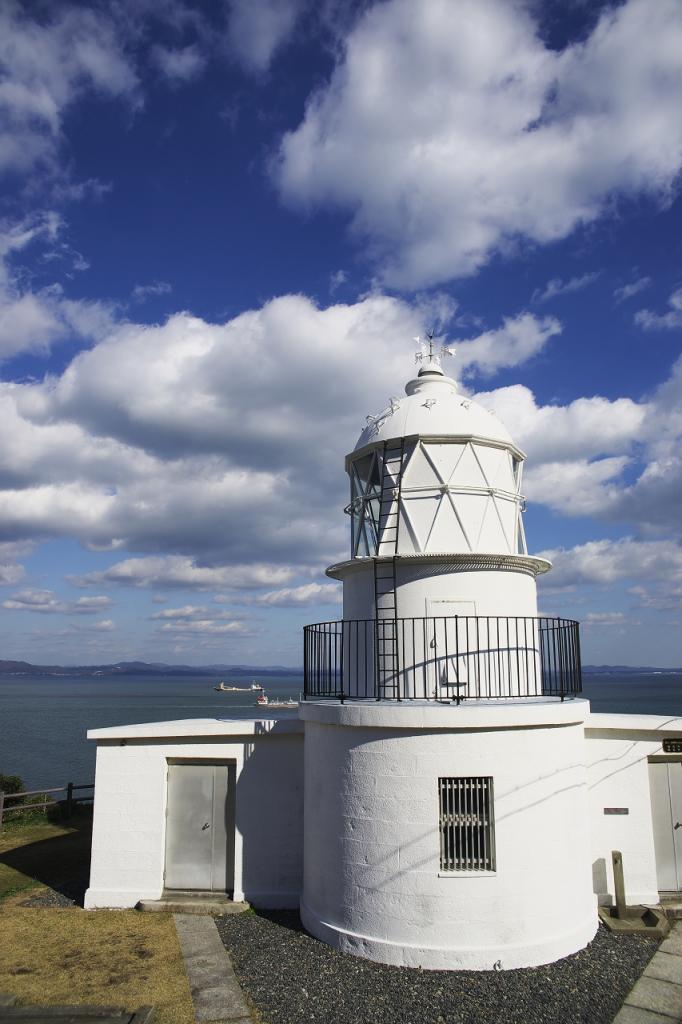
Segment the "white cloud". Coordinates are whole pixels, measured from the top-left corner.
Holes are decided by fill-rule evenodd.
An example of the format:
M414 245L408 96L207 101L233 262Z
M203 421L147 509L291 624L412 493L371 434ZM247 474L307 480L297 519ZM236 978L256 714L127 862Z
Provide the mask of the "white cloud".
M0 224L0 359L8 358L22 351L47 351L52 343L70 335L82 338L100 338L113 327L113 308L105 302L66 299L59 284L33 292L24 286L20 275L15 272L11 262L14 257L32 244L43 243L53 246L63 227L58 214L53 211L48 211L12 224Z
M628 617L622 612L590 612L584 619L582 624L588 627L618 626L622 626L629 623Z
M231 52L235 59L248 70L254 73L262 73L268 68L276 52L289 38L299 17L307 5L305 0L228 0L228 36Z
M665 313L659 314L647 309L637 311L634 318L636 324L646 330L670 330L682 327L682 287L673 291L668 300L669 310Z
M614 290L613 296L616 304L620 304L649 287L652 283L650 277L645 276Z
M23 5L9 0L0 6L0 66L4 72L0 87L0 171L26 172L37 164L49 167L54 165L61 136L64 115L77 98L87 90L110 96L134 100L138 85L138 79L125 51L119 34L109 14L81 6L62 4L53 6L44 18L32 18Z
M524 488L530 500L546 505L565 515L580 516L603 515L618 502L620 495L618 482L629 461L627 456L616 456L590 461L584 459L572 461L550 462L539 465L531 465L524 475Z
M164 623L160 628L160 632L182 635L201 635L226 636L249 637L255 635L253 629L241 621L219 622L207 619L205 620L195 620Z
M629 452L636 441L642 438L648 407L627 398L611 400L598 396L577 399L565 406L555 405L538 406L532 391L522 385L514 385L489 392L479 392L474 398L501 418L517 443L527 452L530 471L542 463L573 462L602 455L613 455Z
M20 581L25 575L25 571L23 566L17 563L0 563L0 585L14 585Z
M560 239L612 209L619 196L646 196L663 204L671 198L682 163L682 63L682 9L676 0L634 0L605 8L591 34L558 52L545 46L527 5L499 0L432 0L427 6L407 0L389 0L365 10L349 34L330 81L310 97L301 125L284 136L273 172L285 200L306 207L328 204L350 210L355 234L369 243L369 255L378 263L384 279L397 287L420 287L474 272L496 251L505 251L520 239L542 244Z
M174 315L163 325L122 324L92 348L81 351L61 375L39 383L0 386L0 463L0 514L8 537L75 536L93 550L127 550L162 559L124 561L96 579L159 586L240 587L238 567L248 560L265 567L260 584L271 589L289 581L272 575L271 566L311 565L338 558L347 547L347 526L339 511L347 502L342 456L355 445L367 412L385 407L387 394L398 392L410 372L409 341L435 313L443 320L456 308L436 297L432 302L413 305L374 293L360 302L319 308L303 296L282 296L219 326L185 314ZM557 321L522 314L457 347L462 369L481 372L521 363L539 351L559 329ZM257 360L243 355L257 350Z
M338 586L311 583L291 588L284 588L264 593L257 598L257 603L272 606L304 606L322 604L336 604L342 600L341 590Z
M550 280L543 289L536 289L533 294L532 299L533 302L542 303L550 300L558 296L575 292L583 289L596 281L599 277L601 272L598 271L571 278L565 281L561 278L557 277Z
M607 539L590 541L568 549L549 549L539 552L540 557L549 559L554 566L546 581L550 587L567 587L586 584L591 585L609 586L621 580L648 581L657 583L678 585L682 570L682 545L670 540L643 540L628 537L615 540Z
M241 589L256 588L276 582L285 582L292 578L294 571L291 567L259 564L216 566L199 566L191 558L173 555L161 557L129 558L102 571L89 573L80 577L69 577L70 582L81 587L111 583L139 587L158 587L205 590L228 586ZM177 617L163 612L156 617Z
M500 369L522 364L540 352L551 338L561 333L561 325L554 317L539 319L529 313L523 313L513 318L506 318L500 328L485 332L472 339L457 342L454 347L457 359L457 367L465 376L473 371L488 375Z
M153 60L163 75L172 81L184 83L198 76L204 69L206 65L206 57L194 43L180 48L171 48L160 45L152 46L151 55Z
M342 269L336 271L331 273L329 279L329 291L332 296L348 279L348 275L346 271Z
M41 613L59 613L96 614L111 605L111 598L104 596L81 597L74 602L65 601L59 598L50 590L28 588L17 593L2 603L2 607L9 610L18 610Z
M166 620L170 619L175 620L196 618L197 616L206 615L207 611L206 606L200 606L186 605L179 608L170 608L153 614L151 618L155 620Z
M139 302L144 302L147 298L172 293L172 288L168 282L162 281L154 281L147 285L138 285L134 287L132 294L134 301Z

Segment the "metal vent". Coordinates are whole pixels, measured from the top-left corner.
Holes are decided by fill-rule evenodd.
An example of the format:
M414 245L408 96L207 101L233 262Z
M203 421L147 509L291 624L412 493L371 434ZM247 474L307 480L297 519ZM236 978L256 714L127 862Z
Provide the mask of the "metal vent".
M439 779L440 831L440 866L442 871L495 871L495 849L493 795L493 777L447 777Z

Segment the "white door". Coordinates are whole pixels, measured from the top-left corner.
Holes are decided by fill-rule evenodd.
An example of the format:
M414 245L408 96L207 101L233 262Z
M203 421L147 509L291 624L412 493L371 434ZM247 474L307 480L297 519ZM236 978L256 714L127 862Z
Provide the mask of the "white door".
M234 886L234 815L235 765L200 763L177 763L168 765L166 844L164 885L168 889L212 892L231 892Z
M682 761L649 763L649 768L652 814L657 871L658 887L661 892L673 892L682 891Z
M474 696L476 691L477 673L476 658L469 653L476 649L475 630L477 626L473 619L476 615L476 604L472 601L454 599L450 600L426 599L426 614L428 620L430 684L431 695L448 698Z

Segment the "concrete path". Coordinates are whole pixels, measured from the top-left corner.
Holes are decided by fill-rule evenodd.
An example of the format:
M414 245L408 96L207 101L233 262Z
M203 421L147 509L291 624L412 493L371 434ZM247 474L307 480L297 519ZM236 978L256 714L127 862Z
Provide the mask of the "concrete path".
M670 1024L682 1022L682 921L675 921L669 936L662 943L641 977L629 993L621 1009L615 1018L613 1024Z
M184 914L174 914L174 920L188 977L196 1022L219 1022L227 1024L252 1024L252 1017L224 946L218 934L214 919L210 916Z

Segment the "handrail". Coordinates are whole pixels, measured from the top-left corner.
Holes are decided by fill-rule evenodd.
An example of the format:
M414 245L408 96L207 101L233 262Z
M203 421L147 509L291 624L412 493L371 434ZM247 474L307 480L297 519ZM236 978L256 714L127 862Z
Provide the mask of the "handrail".
M34 791L24 791L16 793L6 793L0 789L0 827L2 827L5 812L19 813L35 811L41 809L45 812L49 806L63 805L63 812L66 819L70 818L75 804L88 801L94 800L94 794L90 796L74 797L75 790L94 790L96 784L74 784L70 782L60 787L39 789ZM33 796L43 796L43 800L11 807L7 807L7 802ZM46 799L51 794L65 792L67 797L63 800L57 801Z
M535 616L434 616L426 617L338 620L304 626L304 699L431 700L460 703L466 699L524 698L535 696L571 697L581 692L579 625L573 620Z

